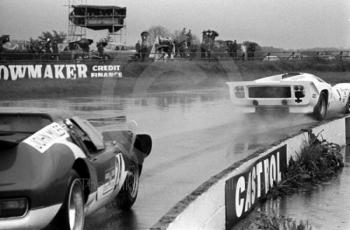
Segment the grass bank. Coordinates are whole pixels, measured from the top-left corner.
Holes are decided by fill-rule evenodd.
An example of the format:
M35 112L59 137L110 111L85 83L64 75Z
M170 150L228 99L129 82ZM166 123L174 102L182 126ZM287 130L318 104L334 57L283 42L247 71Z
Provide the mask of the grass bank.
M121 65L122 78L93 79L89 78L85 79L69 80L43 79L29 79L25 78L15 81L6 81L0 78L0 89L1 95L0 100L31 98L51 98L75 96L110 95L119 95L136 94L148 92L210 88L217 88L226 89L225 81L235 81L250 80L279 73L297 71L314 73L318 75L328 82L332 83L345 82L349 82L350 78L350 63L305 61L291 62L284 61L278 62L271 62L251 61L247 62L227 60L214 61L188 60L172 60L165 62L138 62L126 63Z
M299 221L283 216L278 215L279 211L279 206L272 200L279 197L293 194L298 192L307 190L309 191L325 182L329 181L337 176L340 170L344 167L343 158L340 146L336 144L327 142L326 140L319 140L317 136L309 131L309 145L305 146L299 155L294 159L290 159L287 170L283 176L284 179L271 190L268 195L268 203L270 204L263 203L250 214L247 218L243 220L234 227L233 230L250 230L261 229L268 230L272 229L291 230L308 230L313 228L308 221Z

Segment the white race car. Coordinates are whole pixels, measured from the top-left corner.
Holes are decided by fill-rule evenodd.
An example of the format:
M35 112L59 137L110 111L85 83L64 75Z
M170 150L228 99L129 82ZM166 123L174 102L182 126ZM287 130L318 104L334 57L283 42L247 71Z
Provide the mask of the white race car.
M332 86L313 74L305 73L286 73L284 74L276 75L255 80L256 81L228 82L230 97L233 103L245 113L262 113L272 111L285 111L291 113L311 114L318 120L323 120L326 116L328 111L350 113L350 103L349 99L350 89L350 83L343 83Z

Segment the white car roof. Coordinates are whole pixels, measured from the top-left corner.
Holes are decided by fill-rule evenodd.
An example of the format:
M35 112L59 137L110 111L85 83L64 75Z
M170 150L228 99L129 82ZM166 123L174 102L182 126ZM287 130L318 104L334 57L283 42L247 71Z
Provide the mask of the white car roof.
M312 74L306 73L287 73L283 74L275 75L255 80L255 82L259 83L260 82L272 82L289 81L314 81L318 79L320 79L319 78Z

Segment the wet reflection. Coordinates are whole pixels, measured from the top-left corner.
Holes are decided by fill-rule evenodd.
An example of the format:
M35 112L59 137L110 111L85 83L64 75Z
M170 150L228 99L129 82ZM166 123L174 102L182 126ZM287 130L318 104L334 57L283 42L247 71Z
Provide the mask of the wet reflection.
M170 107L179 105L183 108L190 108L193 103L203 102L207 102L224 99L226 97L224 93L219 91L199 91L194 93L190 92L184 93L185 92L177 93L166 93L150 94L143 98L133 97L84 97L60 99L50 99L30 100L0 101L0 106L7 107L29 107L52 108L58 108L76 111L88 111L111 110L118 110L122 111L129 107L154 107L159 110L168 110Z
M311 186L295 194L276 199L277 200L270 200L263 204L261 208L271 214L277 214L281 216L289 217L295 219L299 224L299 221L307 221L312 225L313 229L325 230L334 229L350 229L350 221L349 217L350 213L350 195L349 191L350 177L350 170L349 166L346 166L339 175L328 182L315 186Z
M234 156L240 154L245 156L250 153L262 148L267 147L278 140L281 140L288 137L292 133L297 133L308 124L313 123L310 119L304 116L300 116L298 119L294 119L273 117L245 116L239 119L236 116L237 122L232 126L230 136L231 141L227 151L226 159L237 159L237 156Z
M266 144L268 143L264 142L266 143L259 143L255 142L258 141L253 139L243 142L233 142L230 149L229 149L228 153L231 154L231 153L236 154L246 154L247 152L251 152L255 150L257 150L262 147Z
M86 219L85 227L84 230L107 229L130 230L137 230L141 228L138 225L137 217L133 210L123 211L116 208L108 207L109 208L104 208L95 213L87 218ZM103 222L103 226L102 228L102 224Z
M31 108L52 108L69 111L73 114L78 115L87 119L94 118L115 117L124 115L129 120L135 120L139 124L139 128L146 131L156 137L192 130L205 128L222 123L228 122L234 118L230 114L232 107L228 106L230 104L225 92L218 90L199 90L195 91L185 91L148 94L143 97L106 97L102 96L98 97L78 97L59 99L23 100L13 101L0 101L0 106L8 107ZM111 122L110 125L101 126L101 129L105 129L110 130L115 128Z
M151 135L154 141L154 150L145 163L140 191L137 202L133 208L135 212L122 212L117 209L102 209L87 219L87 229L148 229L179 200L191 192L200 184L223 169L246 157L260 147L270 144L288 133L293 133L306 124L309 120L299 120L288 122L284 119L272 119L266 122L258 122L254 120L245 120L246 116L242 114L233 107L227 96L227 92L212 90L193 91L149 94L144 97L94 97L16 101L10 102L4 101L0 102L0 106L11 106L32 108L56 108L70 111L74 114L89 119L94 119L94 123L98 124L98 129L104 131L115 130L119 125L114 120L124 115L128 120L135 120L138 124L138 132L144 132Z

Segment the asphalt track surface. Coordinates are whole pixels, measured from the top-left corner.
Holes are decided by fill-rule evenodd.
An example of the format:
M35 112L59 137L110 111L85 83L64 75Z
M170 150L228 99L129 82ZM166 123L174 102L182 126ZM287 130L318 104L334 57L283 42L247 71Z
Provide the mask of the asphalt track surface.
M127 98L73 98L61 100L52 100L5 102L0 105L23 107L50 107L71 110L85 118L98 118L124 115L137 121L139 131L151 134L153 138L153 149L150 155L145 161L141 177L138 196L132 210L125 212L113 207L104 207L86 219L85 230L100 229L111 229L126 230L147 229L151 227L171 208L179 201L212 176L218 173L235 162L244 158L259 148L265 146L294 133L315 123L312 119L303 116L299 117L293 116L285 117L249 118L235 110L231 104L225 91L208 90L206 91L188 91L154 94L141 97ZM113 129L113 123L103 125L99 128L103 130Z
M128 117L137 120L142 129L151 133L154 143L151 155L145 162L142 174L137 201L130 212L123 212L115 208L104 208L87 218L86 229L147 229L151 227L171 208L179 201L212 176L234 163L244 158L259 148L272 143L314 123L311 119L304 117L290 117L287 123L283 118L273 117L268 117L264 119L256 118L247 118L243 115L236 112L230 103L225 94L210 91L189 93L183 92L167 94L153 95L157 98L153 103L158 104L158 109L152 109L153 96L147 102L147 106L140 111L125 111Z

